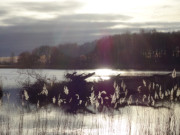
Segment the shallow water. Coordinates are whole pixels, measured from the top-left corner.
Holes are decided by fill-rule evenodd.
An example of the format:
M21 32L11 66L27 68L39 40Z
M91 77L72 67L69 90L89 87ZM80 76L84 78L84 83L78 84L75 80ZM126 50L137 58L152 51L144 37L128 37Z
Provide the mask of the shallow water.
M62 81L65 79L64 76L67 73L71 73L76 72L79 74L85 73L86 74L95 72L95 76L94 74L90 79L89 77L89 81L92 81L100 79L109 79L109 77L114 75L127 76L148 76L156 74L160 74L161 75L170 73L173 71L145 71L127 70L121 70L103 69L85 70L66 70L40 69L33 70L29 69L0 69L0 81L2 81L3 87L6 88L16 88L21 87L21 82L23 82L27 79L29 74L38 74L42 76L47 76L47 78L51 78L55 77L58 79L56 80ZM179 74L180 76L180 72L176 72L178 76ZM34 78L31 77L30 78L33 82Z
M7 69L0 69L0 74L1 80L3 85L4 95L1 102L0 113L0 134L25 135L23 134L30 135L44 134L51 135L56 134L63 135L61 134L68 135L121 135L119 134L128 135L139 135L143 134L148 135L167 135L180 134L180 104L169 103L170 108L163 108L155 109L150 107L130 106L125 107L118 110L114 110L106 111L99 114L95 107L91 107L96 114L76 114L78 115L67 114L60 109L52 106L36 111L37 107L33 105L34 111L27 112L23 103L19 97L19 88L21 87L21 83L28 79L28 74L32 74L37 73L43 76L45 75L49 78L53 78L54 75L60 81L64 80L64 74L69 73L76 72L80 74L83 73L90 73L95 72L95 75L88 80L92 81L100 79L108 79L110 76L119 74L123 76L147 76L155 74L166 74L172 71L135 71L131 70L127 71L115 70L108 69L86 70L29 70ZM34 81L33 75L29 80ZM180 75L178 71L176 75Z
M58 81L62 81L65 80L64 75L68 73L71 73L76 72L79 74L85 73L86 74L95 72L95 75L91 76L93 77L88 78L88 81L96 81L100 79L101 79L105 80L111 78L109 77L114 75L129 76L148 76L156 74L161 74L161 75L170 73L173 71L146 71L126 70L120 70L104 69L84 70L66 70L46 69L35 69L37 70L31 69L0 69L0 83L3 88L3 90L5 93L9 92L12 98L9 100L12 102L17 102L17 100L15 99L19 98L18 92L21 87L22 87L22 83L28 80L29 78L32 83L35 79L36 75L45 76L48 78L52 78L55 77ZM4 102L6 102L6 98L3 98ZM177 72L177 75L180 75L180 72Z
M41 134L54 135L52 134L67 135L121 135L119 134L126 135L167 135L180 134L180 119L179 115L180 115L179 111L180 107L178 104L172 104L171 109L163 108L155 109L148 107L133 106L121 108L119 111L114 111L112 110L108 112L99 113L95 114L78 114L74 115L65 113L59 109L49 106L48 108L37 111L28 112L24 111L20 108L9 106L8 105L0 111L0 134L10 134L14 135L19 134L25 135L23 134L30 135L34 134L36 135Z
M66 70L46 69L0 69L0 83L3 88L5 95L3 98L3 102L7 102L7 94L5 93L10 93L9 103L10 102L12 102L17 104L19 101L19 90L22 86L22 83L27 81L29 80L32 82L36 80L37 75L44 76L46 76L46 78L51 78L51 79L55 77L58 81L62 81L65 80L64 74L76 72L78 73L76 74L82 74L82 73L86 74L95 72L93 73L96 73L86 81L96 81L101 79L105 80L111 78L109 77L114 75L129 76L148 76L156 74L160 74L161 75L170 73L173 71L146 71L126 70L120 70L104 69L84 70ZM179 76L180 75L180 71L175 73Z

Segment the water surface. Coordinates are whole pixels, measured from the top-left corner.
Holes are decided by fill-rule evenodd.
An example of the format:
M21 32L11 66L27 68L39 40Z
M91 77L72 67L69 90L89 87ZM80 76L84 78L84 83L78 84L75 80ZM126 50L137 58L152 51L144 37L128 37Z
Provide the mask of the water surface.
M3 84L3 88L12 88L21 87L21 83L25 81L29 77L33 82L34 78L32 77L35 74L38 74L42 76L46 76L47 78L51 78L55 77L58 79L56 80L62 81L65 79L64 76L67 73L71 73L76 72L79 74L85 73L86 74L95 72L95 76L94 74L90 79L89 77L89 81L92 81L100 79L109 79L109 77L114 75L127 76L148 76L152 75L157 74L161 75L170 73L173 71L145 71L127 70L123 70L103 69L85 70L65 70L47 69L7 69L0 69L0 80L1 80ZM177 75L180 75L180 72L177 72ZM31 76L28 75L33 75Z
M36 112L36 106L34 111L28 112L23 106L22 102L19 97L19 90L21 87L21 83L29 79L32 81L36 80L34 75L38 74L42 76L47 76L47 78L51 78L56 77L60 81L64 81L64 74L69 73L76 72L80 74L83 73L91 73L95 72L95 75L90 78L89 81L92 81L100 79L109 79L110 76L119 74L122 76L149 76L155 74L167 74L173 71L152 71L116 70L106 69L84 70L30 70L8 69L0 69L0 78L3 85L4 95L2 101L2 106L0 106L0 134L11 134L13 135L18 134L35 135L42 134L55 135L53 134L76 135L121 135L119 134L128 135L167 135L180 134L180 105L177 103L169 103L170 108L161 108L155 109L150 107L132 106L127 106L118 110L112 110L105 112L100 113L96 112L96 108L91 107L89 108L94 110L97 114L76 114L78 115L67 114L60 109L49 106ZM176 75L180 75L178 71Z

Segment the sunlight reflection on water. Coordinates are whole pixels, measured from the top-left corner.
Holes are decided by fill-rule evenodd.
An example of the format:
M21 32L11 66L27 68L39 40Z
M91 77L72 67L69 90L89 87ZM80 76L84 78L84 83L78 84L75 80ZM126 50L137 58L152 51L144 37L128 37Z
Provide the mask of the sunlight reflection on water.
M42 76L47 76L47 78L50 78L55 77L60 81L66 80L65 79L64 75L67 73L70 73L77 72L77 74L86 74L95 72L95 75L91 76L93 77L88 78L88 81L95 81L103 79L101 80L106 80L110 79L110 77L115 75L126 76L149 76L155 74L167 74L173 72L171 71L145 71L127 70L122 70L104 69L85 70L65 70L47 69L38 69L34 70L28 69L0 69L0 80L2 81L4 89L5 88L9 88L20 87L22 82L26 80L28 78L28 74L35 73L36 73ZM180 72L177 72L177 75L180 75ZM33 80L33 78L30 79Z

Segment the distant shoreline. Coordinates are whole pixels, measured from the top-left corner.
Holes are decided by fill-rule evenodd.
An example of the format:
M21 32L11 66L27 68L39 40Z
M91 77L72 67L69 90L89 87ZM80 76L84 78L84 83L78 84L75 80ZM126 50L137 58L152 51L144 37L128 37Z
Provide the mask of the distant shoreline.
M178 66L179 67L175 66L176 67L171 66L164 68L163 66L161 67L155 67L155 66L147 68L137 67L139 68L135 67L121 67L121 66L117 68L117 67L110 66L108 67L109 66L104 66L90 67L86 68L82 67L83 68L77 67L69 67L53 66L45 66L43 65L39 66L27 67L23 67L19 65L0 65L0 69L6 68L8 69L12 68L13 69L17 68L15 69L53 69L68 70L86 70L91 69L89 70L96 69L103 69L103 68L107 69L105 68L110 69L114 69L129 70L138 70L149 71L147 70L154 71L171 71L175 69L176 71L180 71L180 67Z
M0 65L0 69L5 68L19 68L21 66L15 65Z

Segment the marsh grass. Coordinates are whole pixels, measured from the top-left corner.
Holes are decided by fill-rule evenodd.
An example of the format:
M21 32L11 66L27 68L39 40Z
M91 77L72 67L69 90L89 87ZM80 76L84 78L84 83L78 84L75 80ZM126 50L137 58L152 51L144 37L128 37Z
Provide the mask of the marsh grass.
M14 108L9 105L10 108L1 108L0 129L0 135L25 135L23 134L30 135L117 135L121 134L126 135L139 135L143 134L148 135L160 135L165 134L171 135L180 133L180 119L179 115L180 115L179 111L180 107L179 104L171 104L171 109L164 108L160 108L156 109L150 107L134 106L129 106L122 108L118 110L114 110L110 112L109 111L93 114L79 114L73 115L69 113L66 113L56 107L50 106L46 108L42 108L37 111L36 109L29 114L26 110L22 110L23 108L17 109L15 106ZM10 110L7 114L7 109Z
M32 110L29 112L23 107L18 107L6 104L3 104L0 114L0 135L53 135L117 135L121 134L126 135L139 135L143 134L148 135L160 135L165 134L171 135L180 134L180 112L179 114L180 105L177 103L173 103L169 104L169 108L157 108L137 106L128 106L121 108L117 110L111 109L112 110L107 109L106 111L100 112L97 111L96 114L86 113L87 114L81 113L75 114L67 113L56 107L51 105L44 107L42 107L37 110Z
M120 98L124 98L125 94L127 96L126 90L128 81L123 79L124 80L120 80L119 79L120 83L111 80L107 83L109 83L108 87L104 87L103 84L108 82L103 81L99 84L95 85L99 87L90 87L92 83L88 84L88 89L91 93L87 94L92 98L85 98L87 103L86 109L91 111L95 113L80 113L76 110L77 114L68 113L63 109L67 107L65 104L72 98L68 97L73 89L67 86L67 82L53 82L53 86L51 83L40 80L40 82L29 85L31 89L24 89L20 92L23 94L22 98L22 103L18 106L13 105L9 102L3 104L1 108L0 115L0 135L121 135L119 134L128 135L139 135L143 134L148 135L180 135L180 113L179 111L180 107L179 102L175 102L175 100L170 100L172 95L168 95L169 100L165 100L164 104L167 104L168 107L163 106L159 107L152 106L151 104L144 106L138 105L133 103L129 105L124 99L124 104L118 107L114 108L116 100L120 103ZM30 90L34 90L35 94L33 98L37 101L33 103L35 104L30 104L31 98ZM104 99L105 100L108 95L108 91L111 87L114 91L109 92L110 94L108 102L103 102L103 105L101 100ZM44 93L42 99L38 98L38 93L41 93L44 89ZM62 92L59 99L59 93L53 94L58 89ZM13 96L11 95L6 95L7 101ZM43 100L51 103L52 104L42 104ZM73 97L76 98L81 98L81 94L75 93L80 95ZM62 101L61 106L59 106L58 101ZM46 94L48 89L48 95L52 95L49 98ZM56 101L51 100L55 95ZM113 93L116 98L113 100ZM74 85L79 87L81 83L78 85L76 84ZM176 89L180 88L178 84ZM159 86L157 89L153 89L159 91ZM161 99L159 93L158 95L159 99ZM70 80L72 86L72 80ZM144 83L142 80L142 86ZM65 85L68 88L64 88ZM50 93L52 89L53 93ZM107 92L103 92L105 89ZM96 106L97 102L99 106ZM175 85L177 84L173 82ZM82 87L83 89L86 87ZM97 91L95 90L100 89Z
M43 107L49 105L47 104L52 104L71 113L84 112L94 113L93 111L88 109L88 106L94 106L99 112L103 111L107 109L119 109L119 108L131 105L144 106L149 106L154 108L161 107L169 107L163 103L169 102L167 103L176 102L180 102L180 77L176 77L175 69L172 74L162 75L155 75L147 77L135 76L123 77L119 75L113 76L108 80L101 80L97 82L89 82L85 80L95 74L94 73L84 74L78 74L75 72L71 74L65 74L66 80L61 82L39 77L34 83L30 84L24 84L23 88L21 92L23 99L26 103L38 104L36 106Z

